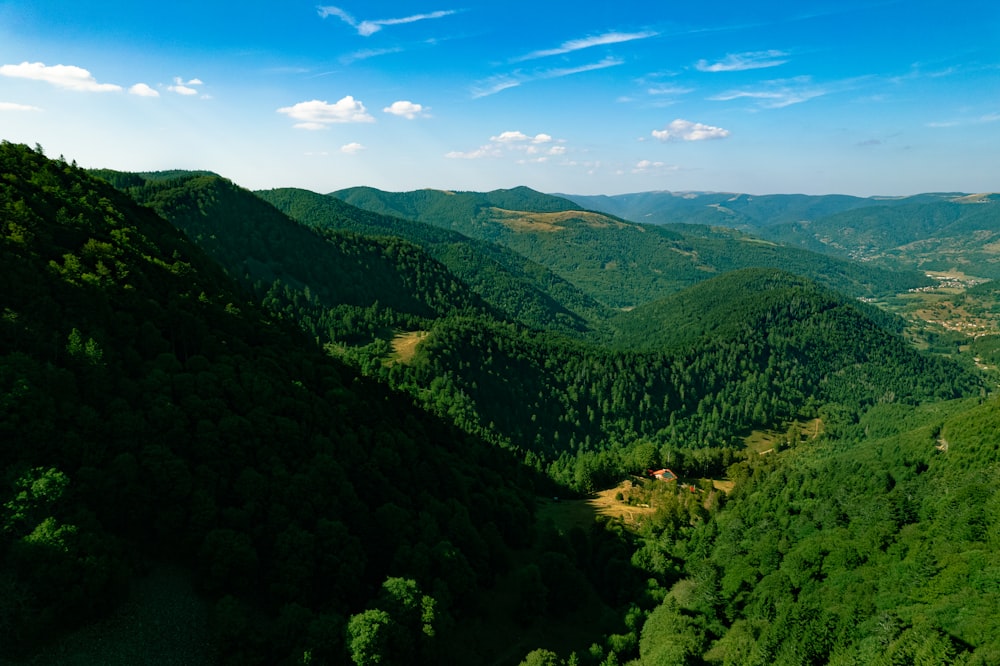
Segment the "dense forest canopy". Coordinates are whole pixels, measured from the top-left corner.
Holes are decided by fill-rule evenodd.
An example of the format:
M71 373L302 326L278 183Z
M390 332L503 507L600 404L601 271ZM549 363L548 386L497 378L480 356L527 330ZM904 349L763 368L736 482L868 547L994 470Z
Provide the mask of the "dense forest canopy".
M90 173L27 146L0 144L0 256L7 280L0 294L0 657L14 663L171 661L188 663L435 664L991 664L1000 660L996 581L1000 570L998 407L982 369L913 348L902 320L855 298L925 282L870 265L831 259L713 227L637 225L579 210L578 204L523 188L485 193L351 191L359 209L334 197L290 189L252 193L208 172ZM729 201L734 210L821 212L844 202L791 197L768 203ZM953 297L956 303L985 312L997 298L988 283ZM967 342L982 368L1000 357L994 335ZM671 482L651 480L650 470L670 467ZM173 623L184 636L166 640L158 628Z

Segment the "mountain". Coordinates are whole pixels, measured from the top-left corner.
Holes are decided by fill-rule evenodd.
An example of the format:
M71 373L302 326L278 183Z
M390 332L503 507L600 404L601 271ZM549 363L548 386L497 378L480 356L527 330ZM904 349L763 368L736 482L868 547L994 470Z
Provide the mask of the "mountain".
M546 267L594 299L610 307L627 308L651 301L726 271L753 266L784 268L811 278L855 297L894 293L930 283L925 276L914 271L890 271L789 248L738 233L710 233L709 229L640 224L578 208L566 200L521 189L486 193L450 193L430 190L395 194L364 188L337 191L330 195L375 212L387 212L458 231L470 237L499 243ZM505 208L498 204L533 206L537 208Z
M689 192L646 192L608 197L561 195L583 206L634 221L669 225L694 224L733 228L782 244L902 270L960 271L988 279L1000 277L1000 264L994 246L1000 233L1000 194L928 193L905 197L852 197L841 195L760 195Z
M853 257L868 262L938 271L959 270L972 275L990 278L1000 277L1000 257L995 246L1000 238L1000 195L978 195L943 202L870 206L827 216L815 220L774 225L762 233L767 237L783 243L799 245L813 250Z
M979 379L949 361L916 353L899 334L900 320L797 277L771 269L746 269L709 280L661 301L619 315L613 326L619 331L610 348L471 319L448 319L437 324L421 344L409 372L393 379L416 393L435 387L435 402L472 430L530 452L529 460L558 461L555 479L587 491L628 470L635 442L650 443L665 458L679 452L700 459L700 474L721 473L718 466L750 429L808 414L823 404L831 422L883 402L909 404L979 393ZM594 465L593 477L572 476L587 463Z
M875 206L889 207L959 200L968 195L957 193L932 193L903 197L859 197L844 195L817 195L785 194L757 195L723 192L653 191L609 196L567 195L556 195L592 210L600 211L634 221L656 224L686 223L728 227L746 230L756 230L774 225L813 220L848 211Z
M338 229L371 236L396 236L418 245L440 262L488 303L511 318L533 328L556 330L575 335L607 317L606 309L576 288L544 267L498 244L474 239L459 233L431 225L360 209L336 198L296 189L281 189L257 192L258 196L303 224L316 228L329 230Z
M562 556L551 555L552 566L522 570L514 553L547 554L531 527L535 492L551 492L507 454L414 406L411 401L323 354L307 336L258 305L201 250L161 217L84 171L20 145L0 146L0 209L5 211L0 253L7 278L0 293L0 597L0 658L26 658L47 645L40 659L61 662L89 657L103 663L182 660L186 663L343 663L352 658L415 663L480 663L474 654L484 645L517 645L519 627L557 627L566 615L554 605L560 591L554 570L595 610L604 604L589 578ZM95 638L72 641L73 654L53 652L62 633L114 613ZM533 590L506 582L523 579L549 586L551 605L534 606L530 617L515 609ZM503 610L483 604L502 580L506 586ZM123 602L146 623L115 611ZM164 625L191 629L165 636ZM232 185L204 190L223 195ZM558 535L549 547L564 548Z

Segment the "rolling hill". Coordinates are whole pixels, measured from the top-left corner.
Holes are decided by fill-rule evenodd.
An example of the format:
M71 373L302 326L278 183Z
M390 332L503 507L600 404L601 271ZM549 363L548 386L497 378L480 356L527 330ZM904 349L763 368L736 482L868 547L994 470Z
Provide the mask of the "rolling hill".
M782 244L896 269L910 270L955 271L992 279L1000 276L1000 264L995 247L1000 229L1000 194L928 193L905 197L852 197L841 195L760 195L690 192L647 192L607 197L564 195L580 205L635 221L669 225L695 224L733 228Z
M734 232L709 234L702 229L639 224L577 208L565 199L531 192L525 188L487 193L453 193L429 190L394 194L362 187L330 194L362 208L395 214L458 231L473 238L499 243L548 268L596 300L610 307L627 308L652 301L726 271L753 266L783 268L806 276L852 296L868 296L891 293L930 283L924 275L909 271L890 271L779 245ZM505 208L516 204L525 208Z
M311 227L329 230L338 229L371 236L396 236L420 246L489 303L512 319L534 328L556 330L576 335L607 317L607 309L546 268L498 244L470 238L460 233L432 225L360 209L338 199L303 190L282 189L257 192L259 196L293 218Z

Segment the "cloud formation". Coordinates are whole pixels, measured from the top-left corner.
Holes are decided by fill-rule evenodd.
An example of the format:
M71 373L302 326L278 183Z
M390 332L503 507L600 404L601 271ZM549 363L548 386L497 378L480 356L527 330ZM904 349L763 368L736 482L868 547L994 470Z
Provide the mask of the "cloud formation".
M346 11L336 6L319 6L317 11L322 19L331 16L339 18L357 31L360 36L369 36L379 31L385 26L401 25L424 20L438 19L455 14L458 10L441 10L427 13L417 14L405 17L374 20L365 20L359 21Z
M341 146L340 151L343 153L352 155L367 149L366 147L360 143L356 142L352 142Z
M788 52L773 50L747 52L732 54L727 54L725 58L712 63L704 59L698 61L695 65L696 69L705 72L729 72L768 68L782 65L787 62Z
M662 141L698 141L727 138L730 134L729 130L678 118L669 123L663 130L653 130L650 134L655 138Z
M767 109L776 109L807 101L828 94L831 89L813 84L810 77L803 76L790 79L774 80L762 82L757 88L734 89L709 98L714 101L727 101L744 98L756 100L759 107Z
M420 104L405 100L399 100L384 108L382 112L412 120L418 117L425 117L427 109Z
M366 123L376 121L367 111L363 103L349 95L332 104L325 101L315 100L298 103L292 106L279 108L276 112L284 114L297 121L294 127L299 129L314 130L324 129L332 124L349 123Z
M661 161L653 161L644 159L638 161L631 171L634 174L639 174L648 173L652 171L678 171L679 167L675 165L668 165Z
M133 95L144 97L158 97L160 96L159 92L144 83L137 83L129 88L128 92Z
M61 88L85 92L117 92L122 90L121 86L113 84L98 83L95 78L88 70L73 65L61 65L47 66L41 62L30 63L26 61L18 65L7 64L0 66L0 76L43 81Z
M37 111L41 111L42 109L38 107L29 105L7 102L0 102L0 111L19 111L24 112Z
M607 68L622 65L626 61L610 56L600 61L575 67L538 70L531 73L516 72L492 77L473 86L472 93L473 98L479 98L492 95L507 89L519 86L532 81L558 78Z
M569 53L598 46L614 44L644 39L656 36L658 32L648 31L631 33L611 32L600 35L566 41L556 48L535 51L513 59L509 62L514 63Z
M563 141L555 139L550 134L540 133L532 136L519 131L513 131L507 130L489 138L490 142L471 151L451 151L444 156L451 159L478 159L490 157L502 157L509 154L515 154L523 156L518 163L533 162L545 162L551 157L565 154L566 148Z
M174 85L168 86L167 89L172 92L185 96L193 96L198 95L199 91L191 86L198 86L203 85L203 81L197 78L186 81L179 77L174 77Z

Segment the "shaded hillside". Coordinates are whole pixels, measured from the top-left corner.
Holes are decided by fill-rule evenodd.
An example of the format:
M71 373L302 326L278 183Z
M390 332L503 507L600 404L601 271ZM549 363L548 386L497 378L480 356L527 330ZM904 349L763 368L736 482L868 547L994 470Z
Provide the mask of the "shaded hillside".
M396 236L419 245L467 284L488 303L511 318L533 328L575 332L583 331L590 322L601 321L606 315L604 308L574 287L545 268L502 246L470 238L459 233L431 225L363 210L333 197L325 196L304 190L282 189L257 192L259 196L303 224L322 229L339 229L372 236Z
M696 229L638 224L584 210L504 209L483 199L476 203L472 195L461 199L443 192L389 193L363 188L332 193L360 207L375 206L380 212L391 208L393 213L458 231L474 238L497 242L548 268L600 302L616 308L631 307L657 299L718 274L734 269L755 266L782 268L806 276L852 296L870 296L895 292L929 283L923 275L915 272L895 272L784 247L735 233L710 235ZM524 203L533 203L531 198L521 197Z
M417 409L405 398L364 379L322 354L291 325L270 319L196 247L154 212L74 167L47 159L25 146L0 144L0 210L5 211L0 253L6 275L0 305L0 659L28 654L34 647L110 611L153 562L172 562L187 571L210 610L212 646L197 646L203 663L346 663L350 658L415 663L480 663L473 648L485 640L516 641L508 632L515 619L479 630L494 583L511 572L512 550L532 545L530 480L502 453ZM534 604L528 624L550 622L552 606ZM597 594L579 571L573 583L585 595ZM525 588L508 594L513 610ZM156 653L147 659L170 661L173 655Z
M260 300L304 325L305 329L320 340L370 341L378 328L397 326L411 328L420 326L421 321L454 313L487 312L488 306L439 263L414 244L389 237L373 238L331 228L310 228L295 221L251 193L218 176L191 176L178 179L148 181L127 188L128 193L180 228ZM357 325L343 326L346 319L357 320Z

